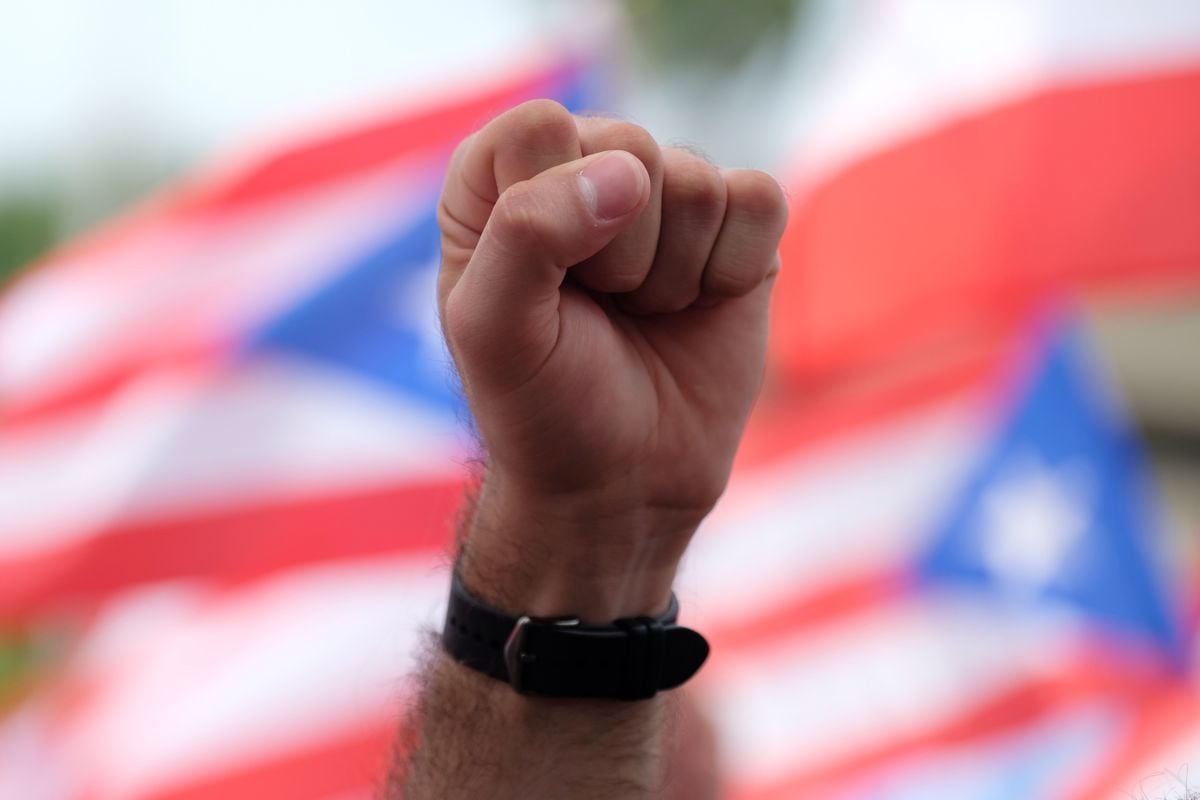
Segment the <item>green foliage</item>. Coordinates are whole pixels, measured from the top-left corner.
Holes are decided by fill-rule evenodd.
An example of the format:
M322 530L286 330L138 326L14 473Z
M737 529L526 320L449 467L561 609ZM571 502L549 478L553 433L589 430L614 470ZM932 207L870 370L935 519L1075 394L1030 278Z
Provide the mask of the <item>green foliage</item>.
M13 633L0 633L0 712L20 695L23 688L27 686L34 678L39 659L29 637Z
M626 9L641 48L651 60L664 66L696 67L716 71L737 66L758 49L777 46L803 10L803 0L657 0L625 0Z
M0 177L0 289L18 272L61 242L78 236L153 193L156 189L181 173L186 161L152 142L139 145L136 140L118 142L89 155L87 159L58 164L30 165L24 172Z
M0 285L4 284L11 276L49 248L55 242L57 231L57 206L48 194L20 193L0 197Z

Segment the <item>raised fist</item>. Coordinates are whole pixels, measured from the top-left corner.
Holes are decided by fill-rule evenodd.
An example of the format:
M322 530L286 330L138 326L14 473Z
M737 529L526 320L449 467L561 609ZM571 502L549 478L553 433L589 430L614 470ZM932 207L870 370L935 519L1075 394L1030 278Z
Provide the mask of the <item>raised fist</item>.
M679 560L695 528L723 492L743 427L761 382L764 367L769 295L778 266L777 247L787 216L784 195L773 177L754 170L720 170L690 152L662 147L636 125L609 119L573 116L552 101L534 101L512 109L463 142L453 157L439 207L443 257L438 289L440 319L486 450L486 474L459 568L484 598L533 614L575 613L603 620L662 610Z

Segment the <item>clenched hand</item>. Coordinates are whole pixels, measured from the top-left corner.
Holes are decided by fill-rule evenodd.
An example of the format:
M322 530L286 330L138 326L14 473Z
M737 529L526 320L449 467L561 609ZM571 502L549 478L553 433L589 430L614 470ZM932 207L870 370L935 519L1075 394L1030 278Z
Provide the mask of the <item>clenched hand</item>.
M441 322L486 450L487 471L459 569L478 595L514 612L549 615L568 612L600 621L663 610L678 562L694 530L724 490L739 438L761 382L765 356L768 300L778 265L777 248L786 220L786 204L778 183L764 172L719 169L687 151L660 147L642 128L621 121L573 116L551 101L532 101L503 114L463 143L453 157L439 208L443 258L438 289Z

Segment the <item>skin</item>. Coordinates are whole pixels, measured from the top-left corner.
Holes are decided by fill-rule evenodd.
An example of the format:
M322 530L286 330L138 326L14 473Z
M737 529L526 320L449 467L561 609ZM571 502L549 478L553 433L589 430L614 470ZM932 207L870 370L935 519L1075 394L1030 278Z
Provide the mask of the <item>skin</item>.
M777 248L788 215L782 190L771 176L752 170L721 170L689 152L660 148L645 131L627 122L573 116L551 101L534 101L512 109L463 142L452 160L439 208L443 258L438 287L440 319L486 450L486 475L465 529L458 568L469 591L504 611L541 616L572 614L593 622L661 612L667 604L677 568L693 533L723 492L742 431L764 371L769 296L778 267ZM662 794L673 721L689 716L672 709L670 693L635 703L529 698L438 655L428 669L419 745L404 769L405 797L650 797Z

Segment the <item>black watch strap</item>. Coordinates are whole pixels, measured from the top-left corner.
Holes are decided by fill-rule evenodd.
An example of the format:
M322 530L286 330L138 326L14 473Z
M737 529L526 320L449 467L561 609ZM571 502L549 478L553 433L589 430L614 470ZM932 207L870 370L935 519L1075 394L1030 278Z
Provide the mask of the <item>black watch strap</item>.
M678 687L697 672L709 653L708 643L698 632L676 624L679 606L673 594L668 610L660 616L619 619L609 626L583 625L576 617L549 618L513 617L492 608L470 594L455 573L442 639L446 651L462 664L509 684L520 693L565 697L610 698L632 700L652 697L657 691Z

